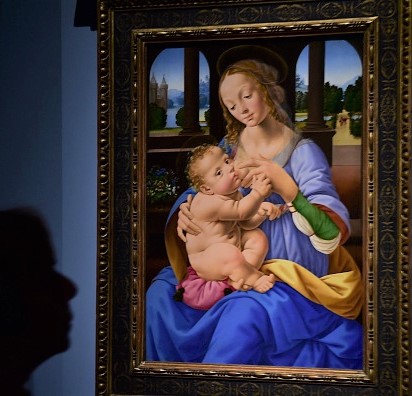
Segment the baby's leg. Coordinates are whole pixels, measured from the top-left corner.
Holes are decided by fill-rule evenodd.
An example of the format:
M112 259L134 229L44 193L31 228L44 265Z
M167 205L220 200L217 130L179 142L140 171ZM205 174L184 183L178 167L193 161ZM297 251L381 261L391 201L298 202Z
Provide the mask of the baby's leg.
M240 273L241 273L240 269L246 266L251 267L245 260L245 258L240 251L239 248L233 245L225 243L214 243L205 250L201 252L189 255L189 259L190 263L200 277L206 280L221 280L229 278L233 281L236 282L241 280Z
M221 280L229 278L229 283L236 289L246 290L253 288L259 291L263 292L269 289L270 276L265 275L247 262L243 254L236 246L225 243L215 243L202 252L189 255L189 261L200 277L206 280ZM270 283L273 287L274 280ZM264 282L265 278L269 282Z
M266 256L268 249L268 241L266 236L262 230L257 228L252 230L242 230L242 253L245 258L245 260L258 270L260 268Z

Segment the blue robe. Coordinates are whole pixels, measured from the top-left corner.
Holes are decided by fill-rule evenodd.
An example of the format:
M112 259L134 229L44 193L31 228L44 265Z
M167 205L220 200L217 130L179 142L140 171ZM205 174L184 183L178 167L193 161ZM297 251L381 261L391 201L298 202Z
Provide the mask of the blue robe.
M223 298L209 310L197 310L173 299L178 283L170 266L160 272L148 289L146 301L146 360L231 364L362 369L363 360L363 336L362 327L358 321L345 318L310 300L285 283L277 282L273 288L264 294L253 291L237 291ZM284 166L285 170L293 177L305 197L312 203L324 205L339 215L349 229L349 214L339 198L331 181L329 166L324 155L317 145L308 140L303 140L297 146ZM298 263L320 277L328 273L328 256L315 250L308 237L299 231L294 225L290 213L274 221L266 221L260 226L268 237L270 245L267 258L284 258ZM273 194L267 199L274 203L285 203L279 195ZM186 199L185 193L176 203L171 213Z

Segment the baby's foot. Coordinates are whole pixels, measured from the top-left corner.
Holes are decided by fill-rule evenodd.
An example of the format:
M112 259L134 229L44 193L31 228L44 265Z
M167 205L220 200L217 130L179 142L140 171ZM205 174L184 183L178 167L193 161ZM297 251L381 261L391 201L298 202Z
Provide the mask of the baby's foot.
M272 288L275 282L275 278L274 274L269 274L271 275L264 275L257 279L253 286L253 289L258 292L263 293L264 293Z

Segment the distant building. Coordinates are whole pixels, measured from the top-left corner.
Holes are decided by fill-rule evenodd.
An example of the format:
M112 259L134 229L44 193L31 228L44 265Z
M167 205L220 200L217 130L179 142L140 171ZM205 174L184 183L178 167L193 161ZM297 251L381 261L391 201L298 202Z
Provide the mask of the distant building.
M153 103L167 111L168 103L168 85L166 81L164 75L162 81L159 85L153 73L150 80L149 91L149 103Z

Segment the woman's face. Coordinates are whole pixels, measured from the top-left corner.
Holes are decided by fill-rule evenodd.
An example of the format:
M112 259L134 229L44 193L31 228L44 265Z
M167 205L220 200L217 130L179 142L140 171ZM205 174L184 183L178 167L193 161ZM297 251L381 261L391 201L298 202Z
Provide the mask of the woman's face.
M267 118L270 113L270 108L265 102L263 94L253 79L242 73L235 73L237 74L228 75L224 78L220 86L220 95L223 103L234 118L249 127L253 127L259 125Z

